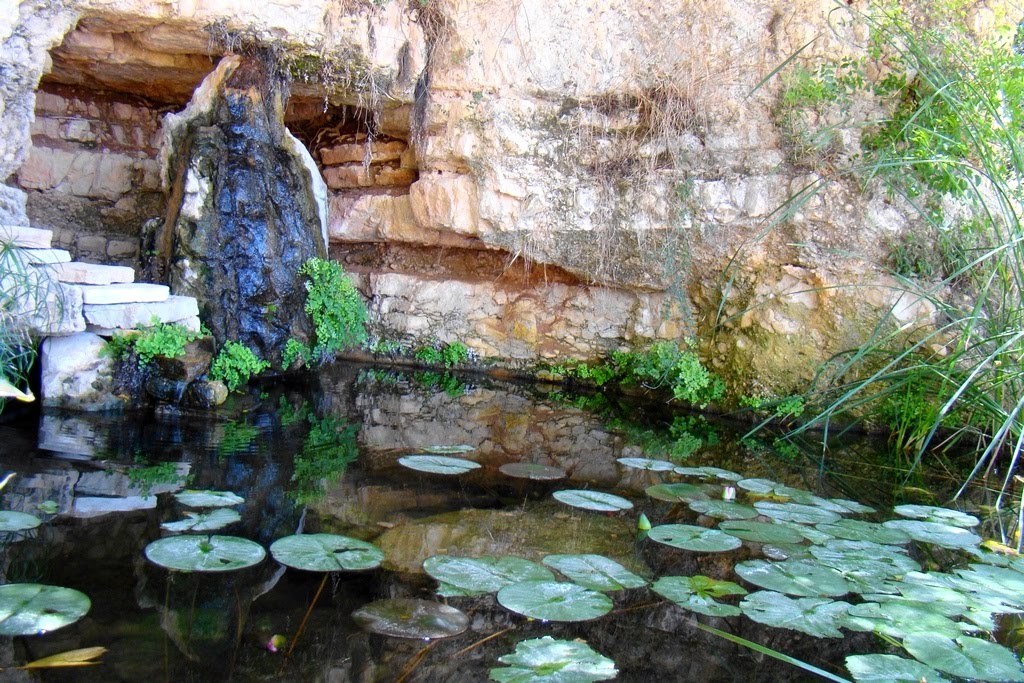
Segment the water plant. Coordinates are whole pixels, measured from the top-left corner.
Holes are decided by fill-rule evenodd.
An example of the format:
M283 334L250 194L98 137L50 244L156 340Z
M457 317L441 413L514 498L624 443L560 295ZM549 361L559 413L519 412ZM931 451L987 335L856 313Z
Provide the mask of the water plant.
M584 683L614 679L617 675L614 661L596 652L584 642L576 641L555 640L549 636L521 641L516 646L515 652L499 657L498 661L509 666L492 668L489 673L491 679L500 683L518 683L528 681L539 683Z
M263 561L267 552L257 543L241 537L217 535L182 535L168 537L156 540L147 545L144 552L147 559L155 564L168 569L185 572L223 572L234 571L251 567Z
M241 385L247 383L252 376L257 375L270 366L269 362L258 357L250 348L239 342L227 340L210 366L209 376L212 380L224 382L229 391L233 391Z
M313 357L326 358L337 352L361 345L367 338L366 325L368 317L366 306L351 280L337 262L319 258L311 258L300 269L300 274L306 277L305 287L307 292L305 311L310 315L315 327L316 342L311 351Z
M462 458L438 455L408 455L398 459L399 464L410 469L434 474L451 475L464 474L480 467L478 463Z
M352 618L365 630L385 636L429 640L455 636L465 631L469 625L469 618L462 612L453 607L436 602L407 598L395 598L368 603L352 613Z
M0 586L0 636L19 636L43 634L76 622L90 610L91 602L86 595L74 589L31 583L13 583Z

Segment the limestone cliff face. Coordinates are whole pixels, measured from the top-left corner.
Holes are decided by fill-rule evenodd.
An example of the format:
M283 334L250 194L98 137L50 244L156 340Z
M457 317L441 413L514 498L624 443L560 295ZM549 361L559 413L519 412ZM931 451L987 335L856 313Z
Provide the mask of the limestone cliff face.
M931 309L897 292L876 267L888 238L912 228L911 212L885 198L839 182L780 222L775 212L789 197L828 172L828 167L803 164L776 118L779 83L764 78L794 52L838 58L862 53L866 35L863 25L842 20L832 0L723 0L719 2L624 0L429 0L416 2L183 0L75 0L40 23L41 2L22 2L5 35L23 47L11 101L3 115L2 174L28 193L32 220L61 221L43 208L59 198L89 225L58 224L71 248L84 233L103 234L105 216L117 216L122 226L159 217L166 207L136 200L152 187L157 154L148 140L111 142L94 134L102 123L87 113L53 124L55 99L114 107L136 122L181 108L221 55L269 46L293 79L286 123L313 153L329 187L328 231L333 255L359 276L381 337L464 342L484 354L519 363L570 356L587 358L660 339L698 338L707 360L739 389L785 390L810 377L819 363L869 330L880 311L897 304L908 322L928 320ZM129 187L99 188L82 181L74 168L98 168L96 156L123 155ZM43 67L40 118L29 133L25 114ZM856 153L857 139L836 140L834 159ZM990 20L991 10L982 6L972 18L981 25ZM871 103L863 102L850 115L870 118Z

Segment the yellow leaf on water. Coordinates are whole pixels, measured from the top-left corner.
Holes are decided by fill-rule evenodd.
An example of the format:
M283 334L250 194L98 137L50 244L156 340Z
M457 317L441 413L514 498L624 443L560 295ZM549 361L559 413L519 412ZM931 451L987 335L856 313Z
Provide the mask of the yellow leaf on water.
M23 665L18 669L31 669L65 667L74 667L94 665L100 663L93 660L103 655L108 650L104 647L96 646L68 651L45 657Z
M1013 556L1017 556L1018 554L1016 550L1008 546L991 539L987 539L980 544L987 549L995 553Z
M14 398L20 401L27 402L34 401L35 398L31 391L22 391L3 377L0 377L0 398Z

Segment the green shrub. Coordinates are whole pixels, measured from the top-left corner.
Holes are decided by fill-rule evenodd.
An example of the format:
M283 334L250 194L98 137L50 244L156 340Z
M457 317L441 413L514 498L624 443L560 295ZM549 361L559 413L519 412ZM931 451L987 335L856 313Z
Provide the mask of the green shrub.
M230 391L247 382L254 375L258 374L269 367L269 363L261 359L250 349L239 342L227 341L224 345L211 365L209 375L212 380L223 381Z
M294 338L289 338L286 343L282 353L282 369L289 369L294 363L300 360L308 364L312 356L312 350L306 345Z
M351 280L337 262L313 257L304 263L299 272L308 279L305 285L307 292L305 310L311 317L315 326L316 342L312 352L317 356L324 357L346 349L361 345L367 338L366 325L368 318L366 306Z
M108 342L105 352L117 360L123 360L134 350L140 366L148 364L157 356L176 358L184 355L186 345L199 337L200 333L192 332L180 323L160 323L155 317L150 327L138 327L139 331L126 334L115 334Z
M413 354L415 359L425 364L432 365L442 365L446 367L452 367L466 362L470 356L469 349L464 343L457 341L451 343L441 344L437 343L420 347Z

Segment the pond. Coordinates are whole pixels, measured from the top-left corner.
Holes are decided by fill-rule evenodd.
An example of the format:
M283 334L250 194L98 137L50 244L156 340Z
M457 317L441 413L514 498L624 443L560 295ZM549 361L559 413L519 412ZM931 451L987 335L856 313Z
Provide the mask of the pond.
M7 667L76 648L105 647L98 666L0 674L0 680L119 681L380 681L603 680L602 675L557 678L587 663L619 680L781 681L814 679L808 671L733 641L738 636L842 678L851 679L846 656L899 651L899 642L946 676L1021 680L1020 663L1007 649L987 650L987 633L1012 638L1001 614L1020 610L1024 569L1016 559L981 549L979 535L998 538L1007 517L990 516L983 521L931 508L955 483L946 473L918 474L909 482L876 441L862 439L831 448L825 458L738 437L729 425L694 415L665 413L660 405L567 394L554 386L529 386L472 376L398 372L338 364L306 384L278 381L238 394L221 411L186 415L172 408L121 416L46 414L0 426L2 469L14 472L1 493L0 508L38 515L40 527L3 536L0 584L31 583L72 588L92 602L84 618L42 635L0 637L0 665ZM158 540L184 533L228 572L170 570ZM909 681L919 670L891 658L857 663L861 680L879 680L878 667L909 667ZM226 537L245 539L254 564L219 558ZM379 635L363 628L370 622L383 629L452 629L449 637ZM338 561L303 571L295 553ZM444 612L422 602L383 603L383 626L376 602L407 598L455 608ZM186 491L218 491L224 500L189 500ZM312 534L343 535L345 548L307 547L336 538ZM934 652L961 649L957 662L938 661ZM296 548L281 540L299 533L310 535ZM979 489L974 506L992 501Z

